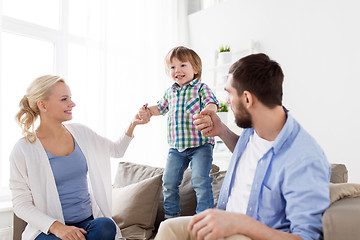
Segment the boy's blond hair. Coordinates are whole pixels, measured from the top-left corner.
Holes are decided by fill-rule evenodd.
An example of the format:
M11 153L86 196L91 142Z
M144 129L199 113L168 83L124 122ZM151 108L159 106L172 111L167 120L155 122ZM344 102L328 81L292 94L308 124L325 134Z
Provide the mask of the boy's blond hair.
M200 58L196 52L191 49L188 48L183 46L179 46L170 50L168 54L166 55L165 60L165 70L167 75L171 74L170 73L170 66L173 59L174 58L176 58L180 61L184 62L189 61L192 66L192 67L197 74L194 75L194 79L199 79L197 80L201 81L202 63Z

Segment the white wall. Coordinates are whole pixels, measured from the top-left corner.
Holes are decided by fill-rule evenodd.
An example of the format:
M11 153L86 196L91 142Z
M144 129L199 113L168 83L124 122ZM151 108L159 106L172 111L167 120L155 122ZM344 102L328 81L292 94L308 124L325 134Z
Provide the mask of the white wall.
M323 148L328 158L331 163L345 163L349 170L349 181L360 183L360 151L356 148L360 147L360 98L360 3L356 0L305 0L299 1L277 0L229 0L219 5L196 13L189 16L189 22L191 47L202 57L204 68L204 79L213 77L206 69L211 67L214 63L214 51L222 44L230 44L234 51L248 47L250 39L260 42L260 50L281 64L285 75L284 86L284 104L302 125L318 142Z

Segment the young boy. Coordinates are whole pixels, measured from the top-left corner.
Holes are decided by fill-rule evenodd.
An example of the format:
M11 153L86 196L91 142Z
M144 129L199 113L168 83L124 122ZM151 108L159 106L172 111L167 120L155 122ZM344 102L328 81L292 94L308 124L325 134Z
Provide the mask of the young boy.
M172 49L167 55L165 59L166 72L175 83L171 87L166 90L164 95L156 105L147 107L147 103L139 112L139 116L143 119L148 119L152 116L164 115L168 112L168 124L167 128L168 136L168 142L170 146L167 161L163 178L163 187L165 218L172 218L180 215L180 203L179 186L182 181L184 171L188 168L189 162L192 170L191 177L191 181L197 197L197 213L209 208L213 208L214 203L211 183L212 181L209 175L212 166L213 154L214 138L210 137L205 137L198 131L193 123L193 115L201 112L201 110L206 109L216 112L218 109L218 102L215 96L208 86L201 82L201 77L202 65L200 57L192 50L188 48L180 46Z

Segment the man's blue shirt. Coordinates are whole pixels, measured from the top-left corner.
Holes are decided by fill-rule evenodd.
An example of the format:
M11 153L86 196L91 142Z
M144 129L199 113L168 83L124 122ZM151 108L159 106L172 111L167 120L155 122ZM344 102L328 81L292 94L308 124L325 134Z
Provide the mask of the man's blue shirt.
M329 193L330 166L321 148L316 142L300 125L291 115L287 113L287 120L281 131L275 140L273 145L258 162L250 195L246 214L272 228L296 234L305 239L322 239L322 214L330 204ZM219 198L217 208L225 210L228 199L231 192L231 187L234 180L235 174L233 174L242 153L245 149L250 137L253 133L255 129L249 128L244 130L238 140L221 189Z

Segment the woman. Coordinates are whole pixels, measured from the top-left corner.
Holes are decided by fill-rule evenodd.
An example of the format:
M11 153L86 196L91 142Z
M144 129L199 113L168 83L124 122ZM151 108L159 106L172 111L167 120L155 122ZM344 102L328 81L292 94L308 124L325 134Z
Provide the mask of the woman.
M20 102L20 110L16 117L23 130L24 137L16 143L10 157L11 166L10 187L12 192L14 211L17 216L25 220L28 224L22 236L24 240L59 239L95 239L112 240L121 236L120 230L111 218L111 203L112 193L110 167L110 157L122 157L133 137L133 131L136 125L147 123L136 116L133 120L123 136L116 143L98 135L90 129L80 124L62 124L64 122L72 119L72 110L75 104L71 99L71 92L62 77L47 75L35 79L27 89L27 93ZM34 123L39 116L41 122L34 132Z

